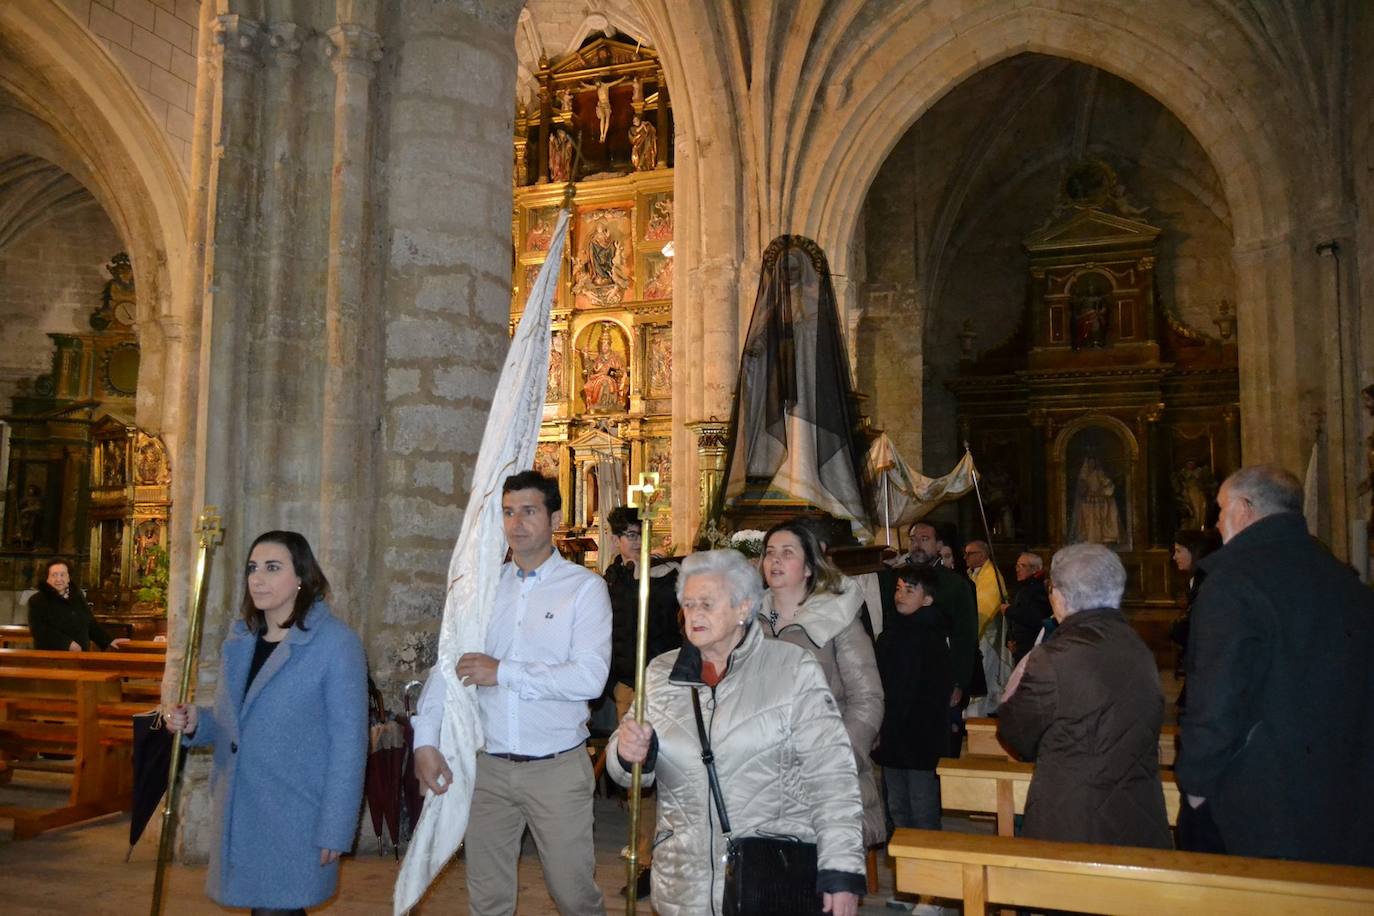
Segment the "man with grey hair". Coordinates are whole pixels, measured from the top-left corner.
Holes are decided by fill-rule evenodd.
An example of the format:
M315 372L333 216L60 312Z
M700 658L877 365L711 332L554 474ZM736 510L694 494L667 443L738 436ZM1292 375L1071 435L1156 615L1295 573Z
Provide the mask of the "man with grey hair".
M1302 513L1302 486L1294 475L1273 465L1256 465L1234 472L1219 489L1219 528L1225 547L1199 562L1206 575L1193 608L1187 665L1188 704L1182 718L1176 777L1187 798L1179 819L1179 847L1202 851L1374 866L1374 669L1367 657L1374 640L1374 593L1308 533Z
M1042 559L1037 553L1025 552L1018 557L1015 566L1017 584L1015 593L1010 603L1003 607L1008 626L1007 642L1012 654L1013 662L1019 663L1035 644L1046 620L1052 616L1048 597Z
M1062 548L1052 559L1049 600L1058 625L1053 638L1032 649L1014 671L998 716L998 738L1019 758L1036 762L1025 807L1024 836L1042 839L1161 848L1173 847L1158 770L1158 742L1164 703L1153 655L1119 610L1127 574L1117 554L1102 545L1086 543Z

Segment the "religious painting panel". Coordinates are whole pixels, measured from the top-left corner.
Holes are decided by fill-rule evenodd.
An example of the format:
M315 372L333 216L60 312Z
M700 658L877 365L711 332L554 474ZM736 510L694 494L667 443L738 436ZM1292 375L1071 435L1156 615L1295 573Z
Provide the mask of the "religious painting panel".
M529 253L541 253L549 250L558 213L558 206L547 206L549 207L532 208L527 211L527 223L524 240L524 252Z
M666 242L672 240L674 224L674 203L672 191L646 195L643 199L643 228L641 238L647 242Z
M593 308L617 304L627 299L633 278L632 239L632 208L627 205L584 210L578 214L572 288L575 308Z
M657 506L668 499L668 492L672 479L672 444L669 438L654 438L647 441L646 464L646 472L659 474L659 489L651 499L651 504Z
M672 329L670 325L652 325L647 328L647 356L648 396L652 398L664 398L671 397L672 378Z
M1098 543L1116 549L1125 550L1131 547L1130 507L1131 465L1130 449L1118 431L1106 425L1086 425L1074 433L1068 441L1063 460L1065 504L1064 529L1069 543Z
M590 324L583 329L576 342L580 368L582 410L587 413L609 413L627 410L630 386L628 334L613 321L601 321Z
M524 306L528 306L530 296L542 266L542 263L526 264L522 266L522 291L524 299Z
M649 253L642 256L643 265L641 275L644 279L644 286L641 296L642 300L663 300L672 299L674 259L658 253Z
M562 444L558 442L538 442L533 460L534 470L545 476L556 480L559 478Z

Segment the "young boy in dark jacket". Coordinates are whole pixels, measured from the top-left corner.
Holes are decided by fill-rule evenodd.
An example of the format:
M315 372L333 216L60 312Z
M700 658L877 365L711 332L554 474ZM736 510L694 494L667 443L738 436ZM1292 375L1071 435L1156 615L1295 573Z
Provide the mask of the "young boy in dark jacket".
M895 827L940 829L941 798L935 770L939 759L948 753L949 698L955 682L945 618L933 605L937 573L929 567L908 565L897 568L894 598L897 613L890 618L876 643L876 656L885 696L885 710L878 744L871 758L882 767L889 817Z

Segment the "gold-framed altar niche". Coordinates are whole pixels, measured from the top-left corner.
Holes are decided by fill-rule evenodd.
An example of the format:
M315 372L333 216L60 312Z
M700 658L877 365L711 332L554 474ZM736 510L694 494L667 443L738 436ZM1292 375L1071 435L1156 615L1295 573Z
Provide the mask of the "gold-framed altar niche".
M168 526L171 503L171 472L166 449L160 438L109 415L95 423L91 430L91 469L87 519L89 558L87 578L89 600L97 613L121 620L138 618L165 619L165 577L169 545Z
M1056 207L1044 226L1025 239L1027 290L1021 320L1004 341L977 355L967 353L956 376L945 382L958 401L957 442L970 444L977 467L993 545L1009 582L1017 553L1030 548L1048 562L1056 549L1073 542L1100 542L1118 554L1128 574L1123 607L1162 659L1169 655L1167 629L1186 596L1187 584L1170 559L1175 531L1215 523L1217 483L1240 465L1239 354L1227 328L1220 339L1185 324L1157 292L1155 273L1160 241L1167 229L1145 221L1143 211L1130 205L1116 176L1104 164L1091 162L1071 169ZM982 536L983 520L972 500L960 505L960 528L968 538Z
M555 318L561 311L612 309L647 301L672 301L671 276L665 283L658 270L663 260L670 260L665 249L673 241L673 174L670 169L578 182L554 304ZM564 186L546 185L515 189L512 219L513 258L512 287L512 322L522 314L540 268L544 263L565 190ZM575 295L577 264L586 260L597 224L605 224L614 241L625 247L620 267L629 279L629 284L615 288L617 293L599 298L589 294Z
M611 35L589 39L582 47L552 61L543 60L532 76L537 88L534 98L518 100L514 120L514 183L516 188L583 179L608 172L657 170L672 167L674 120L663 67L655 49Z

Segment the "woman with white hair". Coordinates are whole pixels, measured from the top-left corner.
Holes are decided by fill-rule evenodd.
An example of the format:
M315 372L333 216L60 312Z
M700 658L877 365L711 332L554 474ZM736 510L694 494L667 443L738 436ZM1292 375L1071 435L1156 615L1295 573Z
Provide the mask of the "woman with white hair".
M1052 559L1048 596L1058 626L1052 638L1031 650L1014 671L998 716L998 735L1004 745L1022 759L1036 762L1026 802L1023 835L1040 839L1165 848L1172 846L1158 769L1158 740L1163 714L1163 699L1153 655L1119 610L1126 580L1125 568L1114 552L1098 544L1077 544L1058 551Z
M699 706L733 840L751 836L784 837L817 844L817 872L814 912L853 916L865 887L860 797L854 760L845 728L819 662L807 651L782 641L765 639L756 619L763 595L758 570L736 550L718 550L695 553L683 561L677 586L687 639L682 648L656 657L647 668L645 724L640 726L628 715L609 742L607 771L622 785L629 785L632 764L643 763L645 784L658 785L658 812L652 885L654 910L663 916L690 916L722 912L726 840L710 789L694 702Z

